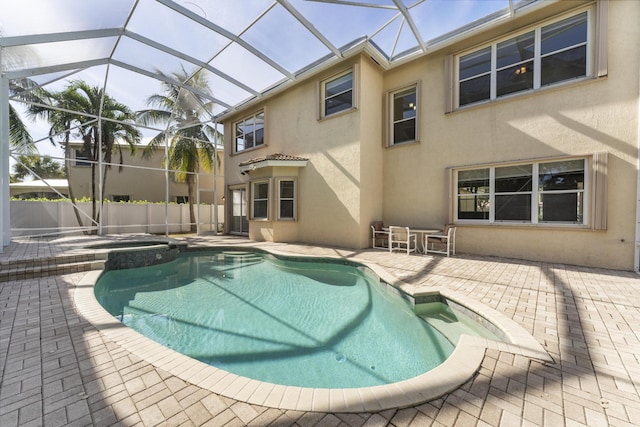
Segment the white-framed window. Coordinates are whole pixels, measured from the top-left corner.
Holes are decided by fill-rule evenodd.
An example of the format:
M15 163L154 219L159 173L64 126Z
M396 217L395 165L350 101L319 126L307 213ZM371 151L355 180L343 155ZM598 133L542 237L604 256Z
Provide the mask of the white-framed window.
M354 72L353 68L341 73L333 76L321 82L320 86L321 96L321 111L320 118L323 118L334 115L343 111L347 111L355 108Z
M587 158L571 158L567 159L537 161L508 165L487 166L455 170L456 206L456 221L487 223L516 223L582 225L586 224L588 194L589 162Z
M264 131L265 123L265 118L264 109L254 114L239 121L234 124L234 129L235 151L238 152L264 145L265 141L265 135Z
M176 203L179 204L188 204L189 202L189 197L187 196L176 196Z
M418 138L417 130L418 131L417 121L418 115L418 84L395 91L390 92L388 97L389 101L389 109L390 115L389 120L390 126L389 145L394 145L409 142L416 142Z
M297 208L296 203L296 181L292 178L282 178L278 180L278 220L295 220Z
M256 181L251 183L251 219L258 220L264 220L268 219L269 197L269 181Z
M558 83L590 76L591 48L590 11L585 11L575 15L530 29L517 35L496 42L488 46L457 56L457 106L460 107L474 103L493 100L511 94L538 89Z

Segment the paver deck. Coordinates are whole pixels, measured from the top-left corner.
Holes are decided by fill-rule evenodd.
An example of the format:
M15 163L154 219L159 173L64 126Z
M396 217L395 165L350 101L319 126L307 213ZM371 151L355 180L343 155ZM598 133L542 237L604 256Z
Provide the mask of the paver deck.
M338 256L376 263L417 291L434 286L446 288L476 300L514 320L532 334L552 357L555 363L545 363L498 350L487 350L478 373L460 388L436 400L407 408L361 413L299 412L252 405L221 396L186 382L132 354L99 331L80 314L73 300L74 290L86 272L79 268L46 277L44 273L17 273L0 283L0 426L123 425L298 426L560 426L640 426L640 278L636 273L460 254L454 257L411 255L374 250L356 250L291 244L257 243L227 236L187 237L188 245L243 245L277 249L284 252ZM88 237L51 240L16 240L0 254L0 270L27 268L27 260L80 256L91 251L85 249Z

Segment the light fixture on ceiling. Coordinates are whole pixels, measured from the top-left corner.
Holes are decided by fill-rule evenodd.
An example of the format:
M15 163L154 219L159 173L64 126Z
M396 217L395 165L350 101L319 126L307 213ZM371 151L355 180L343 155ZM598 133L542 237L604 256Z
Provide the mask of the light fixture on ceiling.
M521 66L515 70L515 74L518 75L524 74L528 71L527 70L526 66Z

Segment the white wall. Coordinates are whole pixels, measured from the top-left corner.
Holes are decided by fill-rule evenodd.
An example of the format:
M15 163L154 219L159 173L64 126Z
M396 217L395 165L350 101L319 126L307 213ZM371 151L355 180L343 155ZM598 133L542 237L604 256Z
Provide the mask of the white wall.
M13 237L55 234L78 234L78 223L71 203L55 202L23 201L13 200L10 202L11 216L11 233ZM103 208L103 234L142 233L164 234L166 229L165 220L165 204L158 204L104 203ZM169 204L166 211L169 228L169 233L189 232L189 204ZM214 205L199 205L199 220L201 232L214 231ZM80 215L85 226L90 226L91 203L78 203L79 209L87 215ZM224 206L220 205L218 209L218 220L221 224L224 220Z

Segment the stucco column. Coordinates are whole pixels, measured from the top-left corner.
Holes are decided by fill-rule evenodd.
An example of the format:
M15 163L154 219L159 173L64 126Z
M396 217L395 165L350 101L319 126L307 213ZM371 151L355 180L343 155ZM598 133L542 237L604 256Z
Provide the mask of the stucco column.
M0 245L0 253L3 253L3 247L9 245L11 240L10 223L9 170L9 157L10 153L9 144L9 86L8 79L4 77L0 77L0 223L2 226L1 234L2 238L2 245Z

